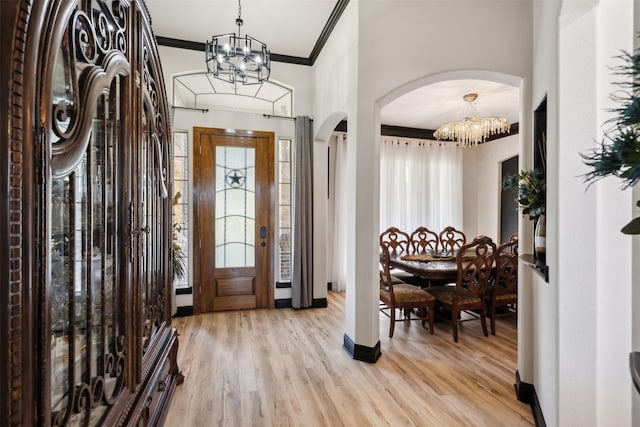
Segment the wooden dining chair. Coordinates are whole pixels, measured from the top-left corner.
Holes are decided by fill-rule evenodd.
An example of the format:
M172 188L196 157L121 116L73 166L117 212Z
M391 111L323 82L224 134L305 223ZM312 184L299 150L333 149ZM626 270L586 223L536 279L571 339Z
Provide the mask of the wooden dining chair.
M421 226L412 232L409 238L410 244L410 250L412 254L428 254L437 252L439 240L437 233L428 229L428 228Z
M467 240L465 234L461 231L451 226L448 226L440 232L439 237L440 247L440 251L454 253L461 249L465 245Z
M410 237L406 232L402 231L396 227L391 227L386 230L380 234L379 240L381 244L383 243L387 243L390 255L391 256L400 256L409 253L410 245Z
M406 232L402 231L396 227L391 227L380 234L379 240L380 244L386 243L388 246L389 253L391 257L400 257L410 253L410 237ZM410 273L397 269L391 269L392 279L397 282L415 282L417 279Z
M495 274L493 282L486 296L487 307L487 311L490 318L491 330L491 334L495 336L495 323L498 307L506 307L506 314L517 312L518 288L518 241L517 238L498 246L495 265Z
M381 266L380 273L380 299L381 303L380 310L390 318L389 338L393 337L395 325L396 321L409 320L421 320L423 328L428 321L430 335L433 334L434 312L435 299L430 293L420 287L401 282L393 282L389 268L390 254L389 243L383 242L380 246L380 262ZM414 309L417 311L419 317L415 319L411 319L411 314ZM396 310L401 310L405 317L396 318Z
M446 286L430 287L429 292L436 298L436 309L445 309L451 312L452 331L454 342L458 342L458 329L459 323L465 320L480 319L484 335L488 336L485 313L486 313L485 295L489 285L489 281L492 274L494 257L496 253L496 246L490 238L485 236L479 236L469 244L462 246L456 255L457 277L455 286ZM472 317L463 320L461 315L462 311L469 313Z

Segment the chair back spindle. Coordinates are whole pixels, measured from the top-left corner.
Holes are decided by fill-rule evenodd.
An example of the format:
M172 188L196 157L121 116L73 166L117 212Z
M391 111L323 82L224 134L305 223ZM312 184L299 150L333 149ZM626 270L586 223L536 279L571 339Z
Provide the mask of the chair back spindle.
M425 227L419 227L410 234L410 249L412 254L432 254L437 252L438 250L439 239L437 234Z
M410 240L408 234L402 231L395 227L391 227L386 230L380 235L380 244L385 243L388 245L389 255L395 257L409 253Z
M439 235L440 250L444 252L454 253L459 250L465 245L467 240L465 235L462 231L458 230L451 226L444 228Z
M458 279L456 285L456 294L473 295L483 298L489 286L489 281L492 275L494 259L496 252L496 246L490 238L485 236L480 236L471 243L461 247L456 256L456 260L458 271Z

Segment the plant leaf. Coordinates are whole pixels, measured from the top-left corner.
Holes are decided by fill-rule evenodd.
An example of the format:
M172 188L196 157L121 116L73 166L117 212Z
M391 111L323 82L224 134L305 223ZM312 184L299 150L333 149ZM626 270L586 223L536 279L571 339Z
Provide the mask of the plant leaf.
M625 234L632 235L640 234L640 217L636 217L627 224L621 229L621 232Z

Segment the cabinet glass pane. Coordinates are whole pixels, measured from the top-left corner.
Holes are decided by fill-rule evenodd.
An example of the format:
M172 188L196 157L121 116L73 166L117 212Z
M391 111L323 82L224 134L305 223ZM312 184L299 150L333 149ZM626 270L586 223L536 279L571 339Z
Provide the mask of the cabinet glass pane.
M124 336L120 335L121 314L117 309L116 274L115 267L117 260L115 235L116 179L114 170L116 139L118 135L119 119L117 98L120 90L120 80L116 77L111 86L111 95L100 96L92 123L92 131L88 147L76 168L68 176L52 180L49 206L51 255L49 269L51 301L51 401L52 421L53 425L98 425L124 385Z
M139 234L140 238L139 257L141 261L140 282L142 297L143 322L142 339L142 346L143 354L148 349L153 335L155 331L154 316L155 305L153 300L154 290L154 282L153 278L154 268L154 257L151 251L153 247L153 237L151 226L155 229L152 206L155 183L152 167L152 159L153 147L151 147L151 135L149 118L146 108L143 112L143 139L140 147L138 165L140 184L139 190L141 215L140 228Z
M65 37L61 42L61 47L58 51L55 62L54 71L54 83L52 91L52 100L54 110L53 115L51 140L53 145L60 143L65 141L65 136L71 122L74 104L74 85L71 83L75 76L73 68L71 64L72 60L71 50L69 44L69 39Z
M66 362L69 358L69 336L70 314L69 304L71 300L69 288L71 283L71 229L70 178L52 181L51 226L51 335L51 391L52 407L54 411L68 406L69 378L69 370Z
M164 322L165 302L166 297L164 284L166 279L166 273L164 259L170 248L170 239L171 224L164 214L168 212L166 205L164 175L167 170L166 164L162 163L166 158L158 142L154 126L155 114L152 106L144 103L142 114L143 134L138 153L139 189L140 204L137 210L140 218L139 227L134 233L139 236L139 243L136 259L140 259L139 279L142 298L142 350L143 354L147 352Z

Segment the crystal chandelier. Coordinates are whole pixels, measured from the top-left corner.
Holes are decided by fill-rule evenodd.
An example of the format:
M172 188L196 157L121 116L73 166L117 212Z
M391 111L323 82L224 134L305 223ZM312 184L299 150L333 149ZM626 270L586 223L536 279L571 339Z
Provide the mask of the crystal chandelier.
M205 48L205 60L208 72L212 73L214 77L234 84L240 81L243 85L258 84L269 79L270 71L270 53L265 44L248 35L241 36L240 30L242 25L240 0L238 0L238 16L235 21L238 28L238 32L213 36L211 41L207 41Z
M463 96L463 98L468 104L469 109L471 113L463 119L446 123L439 127L434 133L434 137L438 140L449 140L456 141L456 145L465 147L472 146L482 143L491 135L505 133L509 132L509 124L505 118L497 117L493 117L479 118L472 103L477 99L478 93L470 93Z

